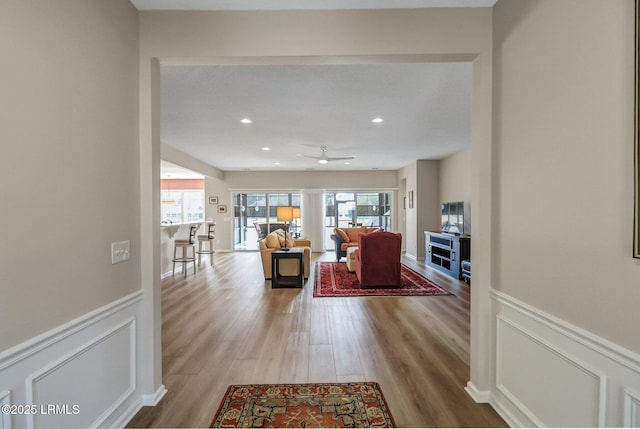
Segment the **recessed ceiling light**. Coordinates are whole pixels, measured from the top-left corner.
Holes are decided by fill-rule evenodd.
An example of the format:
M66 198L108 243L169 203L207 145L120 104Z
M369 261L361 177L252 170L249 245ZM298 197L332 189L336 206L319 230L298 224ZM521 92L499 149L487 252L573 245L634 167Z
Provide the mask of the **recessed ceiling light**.
M376 123L380 123L384 121L384 119L380 117L373 118L371 122Z
M264 151L268 151L272 149L269 147L262 147L263 152Z
M343 164L347 165L350 165L352 163L348 161Z
M327 164L328 162L328 160L324 159L320 159L318 162L321 164Z
M277 165L280 165L280 162L276 162L273 164Z
M251 119L247 118L244 118L240 120L241 123L246 124L251 124L253 121Z

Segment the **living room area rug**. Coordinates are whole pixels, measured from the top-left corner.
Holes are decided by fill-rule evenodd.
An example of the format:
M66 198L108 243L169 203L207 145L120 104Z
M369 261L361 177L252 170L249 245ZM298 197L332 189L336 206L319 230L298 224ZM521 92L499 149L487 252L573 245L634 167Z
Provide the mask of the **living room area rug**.
M332 428L395 427L395 423L388 409L386 401L378 384L374 382L352 382L348 383L273 384L230 385L227 390L210 427L215 428L236 427L287 428L292 427L299 428L312 427Z
M360 285L355 272L349 272L345 263L339 262L317 261L315 269L314 297L335 297L358 296L410 296L453 295L435 284L422 275L402 264L401 269L402 286L398 288L364 288Z

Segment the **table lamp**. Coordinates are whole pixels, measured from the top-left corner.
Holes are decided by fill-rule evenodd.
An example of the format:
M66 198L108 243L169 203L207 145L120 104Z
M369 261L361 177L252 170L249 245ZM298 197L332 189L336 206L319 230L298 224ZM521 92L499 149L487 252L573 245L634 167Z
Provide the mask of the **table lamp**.
M302 218L301 217L301 211L300 207L293 207L293 217L295 221L295 238L299 238L299 235L298 228L299 230L298 219Z
M291 222L293 219L293 207L286 206L284 207L277 207L277 220L285 223L284 234L285 232L285 241L284 246L281 250L285 251L289 251L289 248L287 248L287 235L288 227L287 222Z

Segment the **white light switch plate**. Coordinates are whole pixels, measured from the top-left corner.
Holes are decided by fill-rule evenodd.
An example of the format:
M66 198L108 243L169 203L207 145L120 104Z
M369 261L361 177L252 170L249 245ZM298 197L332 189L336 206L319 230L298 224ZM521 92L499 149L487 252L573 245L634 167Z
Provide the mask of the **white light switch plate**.
M130 259L130 239L125 241L115 242L111 244L112 265L114 264L125 261Z

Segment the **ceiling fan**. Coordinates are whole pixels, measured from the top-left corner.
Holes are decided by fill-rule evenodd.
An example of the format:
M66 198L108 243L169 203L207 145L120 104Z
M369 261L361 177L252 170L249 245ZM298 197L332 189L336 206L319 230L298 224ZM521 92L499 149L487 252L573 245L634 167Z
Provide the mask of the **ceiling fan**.
M329 157L327 154L327 146L321 146L320 148L321 152L321 156L316 156L300 154L298 155L305 157L313 159L317 159L320 164L325 164L331 161L349 160L355 158L355 156L333 157Z

